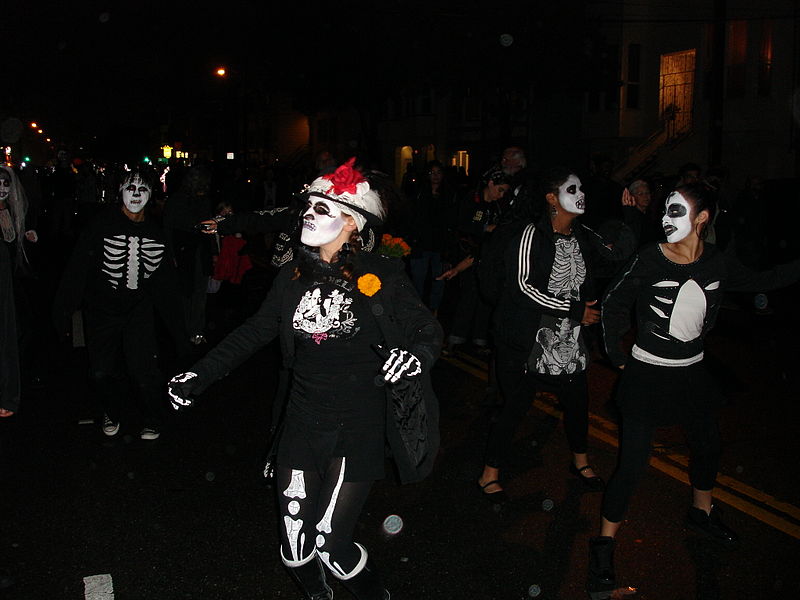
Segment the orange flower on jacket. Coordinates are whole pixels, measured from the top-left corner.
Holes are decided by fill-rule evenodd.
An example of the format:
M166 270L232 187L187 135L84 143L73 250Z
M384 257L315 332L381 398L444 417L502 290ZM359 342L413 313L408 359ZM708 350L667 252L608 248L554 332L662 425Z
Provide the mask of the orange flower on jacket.
M371 297L381 289L381 281L375 274L368 273L358 278L357 283L358 289L364 294Z

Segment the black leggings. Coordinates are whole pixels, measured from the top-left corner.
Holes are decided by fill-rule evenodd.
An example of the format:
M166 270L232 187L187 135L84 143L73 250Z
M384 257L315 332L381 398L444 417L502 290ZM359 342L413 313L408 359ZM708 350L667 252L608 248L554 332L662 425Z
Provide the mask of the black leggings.
M528 412L537 391L548 391L556 394L564 412L564 427L570 449L573 453L582 454L587 452L588 420L588 394L587 381L585 372L559 376L545 376L534 373L526 373L525 366L527 354L511 350L502 345L498 345L496 364L497 379L504 398L504 405L488 437L485 464L491 467L500 468L506 463L516 428Z
M317 553L333 575L340 579L350 579L359 573L366 563L367 555L366 549L352 540L356 523L372 486L372 481L346 482L346 458L339 457L331 460L324 474L313 471L303 471L279 466L276 470L277 491L281 520L279 526L282 560L288 567L298 567L312 560Z
M638 481L648 465L655 426L636 421L623 419L620 438L620 447L617 467L606 487L602 507L602 514L605 519L614 523L622 521ZM705 491L714 488L720 458L720 439L718 427L715 419L709 415L683 426L690 452L689 478L692 486L696 489Z

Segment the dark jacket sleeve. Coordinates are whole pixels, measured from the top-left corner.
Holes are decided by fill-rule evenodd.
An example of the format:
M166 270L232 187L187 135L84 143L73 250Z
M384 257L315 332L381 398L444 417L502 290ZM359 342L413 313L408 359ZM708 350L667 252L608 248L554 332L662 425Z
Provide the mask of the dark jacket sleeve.
M290 279L293 269L292 265L286 265L277 276L270 291L258 311L224 339L189 370L197 374L201 385L198 393L204 391L209 385L222 378L275 338L279 333L283 292Z
M727 273L726 290L731 291L745 291L760 292L773 290L788 286L800 280L800 259L785 263L763 271L756 271L744 265L738 260L733 252L724 252L724 256Z
M617 235L613 244L610 243L590 227L582 226L588 240L594 248L598 259L606 263L616 263L621 265L630 258L636 248L637 243L637 239L633 231L630 226L624 223L620 223L617 231Z
M404 273L398 273L395 280L394 308L396 321L403 329L403 337L407 342L409 351L420 359L424 371L428 373L439 356L443 340L443 330L438 321L420 299L410 282Z
M631 327L631 315L639 290L641 279L639 275L641 263L637 254L623 270L614 282L610 286L602 304L601 317L603 336L607 354L613 365L618 366L624 365L626 361L626 355L622 349L622 339Z
M584 300L574 300L561 298L547 290L536 286L532 282L536 258L534 250L536 246L536 227L530 225L511 243L505 248L506 278L508 287L515 287L526 301L533 303L536 311L559 318L568 317L576 321L582 321L586 304Z
M95 245L96 228L90 223L82 232L74 248L60 281L53 303L52 316L54 325L59 334L64 334L70 330L72 314L81 306L84 298L91 268L97 261Z
M183 300L178 283L178 273L173 256L168 246L165 258L150 279L148 289L150 298L165 327L173 340L176 352L179 357L187 357L191 350L189 342L189 333L186 328L184 316Z
M228 235L236 233L264 233L282 231L288 228L291 219L297 212L285 207L281 207L272 210L268 210L233 214L218 221L217 230L220 235Z

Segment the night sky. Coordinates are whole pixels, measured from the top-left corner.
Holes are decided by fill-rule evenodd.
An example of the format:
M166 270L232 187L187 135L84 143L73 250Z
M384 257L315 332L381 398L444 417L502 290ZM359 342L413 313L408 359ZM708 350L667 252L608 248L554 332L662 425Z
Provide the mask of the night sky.
M430 2L358 2L326 3L327 12L314 11L315 3L220 2L210 11L185 2L88 2L10 3L0 26L7 50L8 92L0 103L1 115L45 122L51 137L80 143L90 139L141 135L167 121L170 111L194 111L219 91L220 82L212 73L217 64L225 64L239 77L266 90L277 88L293 91L307 109L351 102L370 102L389 92L423 86L489 85L538 75L551 79L560 70L550 66L573 60L582 47L580 30L574 18L580 3L568 2L536 9L536 3L467 1L449 9ZM499 35L513 33L515 41L511 47L500 46Z

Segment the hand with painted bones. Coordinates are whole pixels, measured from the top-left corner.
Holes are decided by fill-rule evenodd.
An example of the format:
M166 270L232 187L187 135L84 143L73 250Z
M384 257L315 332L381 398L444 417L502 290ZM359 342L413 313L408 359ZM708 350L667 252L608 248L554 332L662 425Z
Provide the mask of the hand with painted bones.
M395 383L402 377L409 379L417 376L422 372L420 360L409 351L398 348L391 348L389 356L382 368L384 375L384 380L389 383Z
M194 401L190 396L196 392L199 387L199 382L197 374L192 372L187 372L176 375L168 383L168 393L172 407L176 410L180 410L192 406Z

